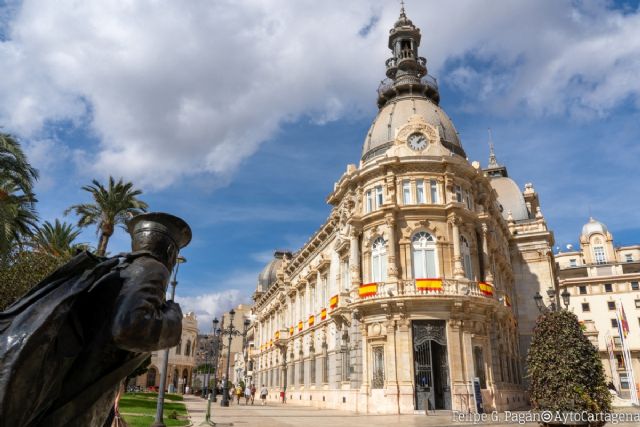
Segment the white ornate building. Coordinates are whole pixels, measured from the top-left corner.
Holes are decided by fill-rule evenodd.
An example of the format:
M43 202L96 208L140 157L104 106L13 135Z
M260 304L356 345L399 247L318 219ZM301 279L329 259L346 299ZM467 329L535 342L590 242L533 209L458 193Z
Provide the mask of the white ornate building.
M614 247L613 237L606 226L591 217L584 226L580 235L580 249L559 253L555 256L559 269L560 287L568 289L571 295L569 309L573 311L584 324L586 333L599 350L605 371L608 377L615 385L622 397L628 397L631 380L637 384L636 388L640 390L640 245ZM625 369L620 332L616 312L616 304L623 304L629 328L627 339L630 351L635 379L629 378ZM607 346L607 336L611 337L608 344L613 344L613 358L611 362Z
M176 392L184 393L186 385L191 386L192 374L196 365L196 353L198 329L196 315L192 312L183 315L181 339L177 346L170 349L169 354L167 377L167 389ZM158 390L160 382L160 375L164 354L164 350L161 350L152 352L151 363L146 374L136 377L136 385L145 388L153 387Z
M254 296L253 375L256 382L268 385L273 400L285 387L288 402L373 413L411 413L428 408L476 411L473 378L478 378L484 410L518 408L527 404L523 383L523 364L537 312L532 296L554 285L553 239L540 210L538 197L530 183L522 192L492 154L489 165L484 171L477 162L469 163L452 121L439 106L440 95L435 80L427 74L426 60L417 54L422 35L403 11L388 36L392 57L386 61L387 78L378 89L378 113L366 135L360 165L349 164L327 198L333 210L321 228L295 253L279 251L260 275Z

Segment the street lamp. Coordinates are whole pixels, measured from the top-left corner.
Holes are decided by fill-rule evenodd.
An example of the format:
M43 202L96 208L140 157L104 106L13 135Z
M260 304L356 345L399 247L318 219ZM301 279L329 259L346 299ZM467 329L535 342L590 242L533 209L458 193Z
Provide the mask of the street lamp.
M543 303L543 296L537 291L533 298L539 311L542 313L549 312L553 312L561 310L560 302L554 288L549 288L546 293L550 300L550 303L548 307ZM567 310L570 302L570 294L565 287L563 291L560 295L563 303Z
M214 318L213 323L213 329L212 352L212 363L214 364L213 369L213 402L218 402L216 397L217 393L216 389L217 381L217 370L220 347L221 342L220 335L221 331L218 327L219 322L217 318Z
M156 416L154 422L151 427L165 427L163 420L163 412L165 388L167 377L169 351L169 347L163 351L163 360L162 365L159 391L158 395ZM180 264L185 263L187 259L182 256L177 256L173 279L171 282L172 289L171 294L171 301L175 300L175 291L177 284L177 276Z
M231 350L231 342L233 336L243 336L243 347L244 347L250 321L247 318L244 322L244 330L241 332L233 326L233 320L236 312L232 309L229 313L229 325L227 329L223 328L221 331L221 336L227 335L228 337L227 359L226 370L226 376L223 385L223 395L221 403L221 406L225 407L229 407L229 391L228 387L229 381L230 356Z

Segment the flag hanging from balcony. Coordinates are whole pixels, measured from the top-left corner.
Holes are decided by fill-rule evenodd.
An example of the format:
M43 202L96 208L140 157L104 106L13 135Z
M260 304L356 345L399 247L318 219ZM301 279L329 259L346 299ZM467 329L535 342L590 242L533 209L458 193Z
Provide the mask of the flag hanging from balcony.
M303 329L303 321L299 321L298 324L298 331L302 331Z
M315 321L315 317L314 315L310 315L308 320L308 324L310 327L314 325Z
M326 320L327 316L327 309L325 308L324 307L321 311L321 316L320 314L321 320Z
M377 283L371 283L369 284L364 284L360 285L359 290L359 296L362 298L376 295L377 293Z
M275 334L275 339L278 340L280 339L280 331L276 331Z
M441 279L416 279L416 290L421 291L442 291L443 287Z
M330 307L331 309L335 309L337 307L338 303L338 295L335 295L330 298Z
M290 327L289 328L289 336L293 336L294 332L294 327L292 326Z
M272 347L273 345L273 340L270 340L269 343L269 347Z
M479 282L479 290L481 294L487 297L492 297L493 295L493 287L490 283L484 282Z

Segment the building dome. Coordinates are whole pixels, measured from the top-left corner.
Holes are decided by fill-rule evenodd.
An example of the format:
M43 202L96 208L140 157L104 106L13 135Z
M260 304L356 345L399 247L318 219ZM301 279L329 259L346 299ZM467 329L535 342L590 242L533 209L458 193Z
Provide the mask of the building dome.
M457 154L466 157L461 145L457 132L449 116L429 98L421 96L405 96L392 99L380 109L369 130L364 142L362 160L366 161L384 153L393 143L396 137L397 130L406 124L411 116L418 115L437 129L440 134L442 144L447 148Z
M517 184L509 177L500 176L492 178L490 181L491 186L496 192L498 196L498 201L501 205L502 215L504 219L508 219L510 211L512 219L516 221L529 219L529 214L524 197Z
M608 231L607 227L602 223L596 220L592 217L590 217L589 221L583 226L582 231L582 235L587 237L594 233L600 233L606 235Z
M276 282L277 278L277 271L282 264L284 257L286 256L290 257L292 253L285 251L276 251L274 254L274 259L271 260L258 275L258 291L264 292Z

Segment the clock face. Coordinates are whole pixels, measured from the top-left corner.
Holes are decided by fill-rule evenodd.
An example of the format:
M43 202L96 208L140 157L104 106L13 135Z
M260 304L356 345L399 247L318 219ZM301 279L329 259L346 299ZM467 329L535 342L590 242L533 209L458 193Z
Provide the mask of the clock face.
M407 139L408 146L412 149L416 151L423 150L427 145L427 140L425 136L421 133L412 133Z

